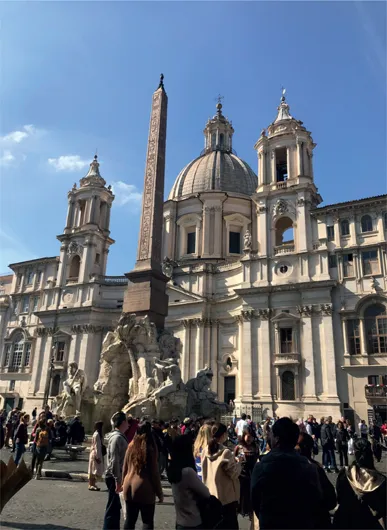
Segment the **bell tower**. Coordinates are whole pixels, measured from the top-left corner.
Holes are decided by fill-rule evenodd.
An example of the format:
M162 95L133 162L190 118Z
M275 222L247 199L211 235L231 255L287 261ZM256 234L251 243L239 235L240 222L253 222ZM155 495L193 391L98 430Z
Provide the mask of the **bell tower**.
M311 134L300 121L292 116L283 90L275 119L268 128L263 130L255 146L258 156L258 185L254 198L257 205L257 216L259 257L272 259L270 266L262 266L261 281L289 281L291 270L295 281L296 275L305 282L309 277L309 263L307 257L313 246L310 210L319 204L322 200L314 183L313 160L313 151L316 145L313 141ZM296 266L296 255L298 254L300 266ZM277 268L287 273L277 275Z
M110 237L110 213L114 196L111 190L111 186L106 187L106 182L100 174L97 155L95 155L88 172L80 181L79 187L75 184L68 194L68 209L66 223L63 234L56 237L62 243L60 253L60 263L57 276L57 287L63 287L70 284L84 284L90 282L91 276L100 275L105 275L109 248L114 242Z

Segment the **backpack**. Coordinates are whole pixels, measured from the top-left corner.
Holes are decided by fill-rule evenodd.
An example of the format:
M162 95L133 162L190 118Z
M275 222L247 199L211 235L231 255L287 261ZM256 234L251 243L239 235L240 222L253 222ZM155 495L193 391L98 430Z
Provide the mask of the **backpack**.
M48 430L45 429L40 431L39 430L37 442L36 443L37 447L47 447L49 444L49 434Z

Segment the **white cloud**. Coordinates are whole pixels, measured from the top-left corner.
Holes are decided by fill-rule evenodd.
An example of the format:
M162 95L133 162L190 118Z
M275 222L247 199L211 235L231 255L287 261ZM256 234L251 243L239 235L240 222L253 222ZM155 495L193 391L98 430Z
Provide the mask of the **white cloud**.
M112 189L115 196L115 203L119 206L123 206L127 204L138 206L141 204L142 194L137 190L136 186L126 183L122 181L117 181L112 184Z
M35 128L33 124L23 126L23 130L19 130L13 131L2 137L0 137L0 141L3 143L12 144L16 143L18 144L29 137L37 134L39 130Z
M15 159L14 155L12 154L10 150L4 150L1 156L0 157L0 166L5 166L13 162Z
M56 158L48 158L48 164L55 168L56 171L65 171L69 172L74 171L78 171L88 166L90 162L86 160L81 159L80 155L66 155Z

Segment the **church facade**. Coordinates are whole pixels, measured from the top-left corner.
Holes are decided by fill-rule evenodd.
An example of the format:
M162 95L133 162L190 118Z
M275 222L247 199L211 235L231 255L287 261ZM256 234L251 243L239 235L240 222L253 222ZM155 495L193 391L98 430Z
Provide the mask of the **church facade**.
M262 406L265 414L300 416L344 415L356 422L372 414L386 417L387 321L387 269L386 252L387 214L386 195L322 206L313 171L313 152L316 145L302 122L291 116L289 106L283 95L274 121L263 131L255 145L258 157L258 176L233 150L234 130L218 102L216 114L204 128L205 149L180 172L164 205L163 270L168 277L169 313L165 324L181 339L182 351L180 363L184 382L207 364L214 372L213 388L224 401L234 400L238 410L249 412L256 405ZM58 394L69 363L75 361L86 374L87 384L91 389L97 377L103 336L117 323L122 307L127 278L106 276L106 263L110 244L109 215L114 196L99 172L99 164L95 158L87 175L69 193L66 227L60 237L60 256L10 265L14 273L11 286L0 295L1 353L0 407L20 404L29 409Z

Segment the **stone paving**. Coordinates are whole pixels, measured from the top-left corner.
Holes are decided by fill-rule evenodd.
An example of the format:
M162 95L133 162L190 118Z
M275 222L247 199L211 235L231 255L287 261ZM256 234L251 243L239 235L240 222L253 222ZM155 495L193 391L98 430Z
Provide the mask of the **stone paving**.
M29 483L7 504L0 518L2 529L29 530L39 529L48 530L94 530L102 527L105 506L107 499L106 487L102 483L100 492L89 492L86 483L76 480L43 479L39 481L33 480ZM172 494L168 482L163 482L163 489L165 493L165 502L156 506L155 529L173 529L175 525L175 518ZM44 469L53 469L86 475L88 463L86 454L80 460L72 461L61 452L58 459L45 462ZM387 453L384 453L381 463L377 465L377 469L383 473L387 473ZM248 530L250 525L248 520L240 518L240 530ZM0 453L1 459L8 461L10 451L4 448ZM331 481L335 484L336 474L328 474ZM28 452L25 459L29 463L31 456ZM136 528L141 528L140 520ZM321 460L321 452L317 459Z

